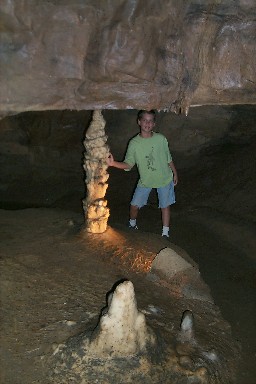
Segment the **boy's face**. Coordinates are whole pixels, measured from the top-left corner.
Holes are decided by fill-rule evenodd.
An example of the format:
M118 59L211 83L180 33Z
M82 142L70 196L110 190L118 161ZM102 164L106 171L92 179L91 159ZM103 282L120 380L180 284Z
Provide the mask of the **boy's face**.
M147 133L151 132L152 131L154 126L155 126L154 116L151 114L144 113L141 118L139 121L138 119L138 123L142 132Z

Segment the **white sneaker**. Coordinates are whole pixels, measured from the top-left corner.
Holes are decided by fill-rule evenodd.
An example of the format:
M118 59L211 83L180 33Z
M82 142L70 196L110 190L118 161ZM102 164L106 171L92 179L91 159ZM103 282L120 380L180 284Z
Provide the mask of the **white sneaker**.
M136 230L138 230L138 226L137 225L133 226L129 224L129 229Z

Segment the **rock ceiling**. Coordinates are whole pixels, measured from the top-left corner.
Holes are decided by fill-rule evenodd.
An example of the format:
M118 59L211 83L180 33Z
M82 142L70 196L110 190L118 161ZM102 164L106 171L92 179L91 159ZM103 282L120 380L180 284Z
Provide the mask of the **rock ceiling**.
M212 104L256 104L255 84L256 80L256 9L255 0L215 0L210 1L190 0L52 0L45 1L15 0L2 0L0 7L1 28L0 51L1 77L0 112L2 116L24 111L69 109L73 110L149 108L187 113L190 106Z

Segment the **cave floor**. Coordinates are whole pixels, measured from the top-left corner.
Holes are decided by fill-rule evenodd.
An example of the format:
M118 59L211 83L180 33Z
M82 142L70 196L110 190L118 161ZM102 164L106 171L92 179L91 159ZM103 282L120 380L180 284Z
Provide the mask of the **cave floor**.
M126 278L132 279L137 294L138 306L146 310L152 303L168 311L166 302L162 302L164 295L162 286L157 288L140 274L130 270L124 260L123 265L110 258L114 250L106 243L93 247L96 238L92 238L92 244L84 248L79 234L83 221L82 215L75 212L52 209L41 208L12 211L1 210L1 296L3 307L1 326L1 383L10 384L47 383L43 377L44 367L44 356L50 353L53 346L82 331L85 325L93 327L101 309L106 306L106 293L110 291L115 283ZM247 223L243 223L207 209L195 209L190 211L173 213L171 242L184 249L198 265L203 279L210 288L215 303L220 309L222 317L231 325L233 339L241 344L242 361L239 371L238 384L255 384L256 370L256 344L255 319L256 315L255 288L256 255L255 228ZM143 230L135 236L139 247L141 240L154 255L168 245L168 240L163 240L159 234L160 220L156 208L148 206L141 213L139 225ZM120 249L125 234L133 244L132 234L125 228L125 218L120 218L120 209L112 212L109 223L111 229L121 231L116 238ZM175 300L167 305L172 308L169 317L170 324L178 329L182 311L186 309L186 302L183 308ZM127 255L127 243L123 244Z
M231 326L234 339L240 343L242 354L242 364L239 369L238 378L238 384L256 384L256 331L255 327L256 305L256 229L255 224L212 209L208 207L194 207L190 209L178 209L174 206L172 214L172 220L171 241L185 250L198 265L202 278L210 288L214 301L219 308L224 319L228 321ZM156 233L161 233L161 221L159 211L154 203L142 209L137 224L146 231Z

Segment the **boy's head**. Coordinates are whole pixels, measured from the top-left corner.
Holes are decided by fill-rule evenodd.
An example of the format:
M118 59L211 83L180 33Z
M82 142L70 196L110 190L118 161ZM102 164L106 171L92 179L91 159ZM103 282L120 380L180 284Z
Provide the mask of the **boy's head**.
M137 122L140 128L140 135L145 138L148 137L152 136L153 129L155 125L155 111L153 110L147 111L149 110L140 110L138 113Z
M155 123L156 115L156 114L154 110L141 110L138 112L137 119L139 121L143 118L145 114L148 114L153 116L154 121Z

